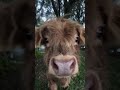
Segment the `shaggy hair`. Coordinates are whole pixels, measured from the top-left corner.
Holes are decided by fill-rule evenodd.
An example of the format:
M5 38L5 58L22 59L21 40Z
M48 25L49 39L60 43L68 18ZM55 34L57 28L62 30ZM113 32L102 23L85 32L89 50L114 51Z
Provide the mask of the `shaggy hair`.
M76 53L76 50L79 50L74 47L75 41L75 40L77 36L74 36L78 34L78 37L83 37L81 38L77 38L79 39L77 40L81 39L80 43L78 40L78 45L79 44L84 42L83 36L81 34L82 31L81 30L83 29L81 25L80 27L80 24L77 23L66 19L59 19L55 20L52 20L45 23L41 28L41 32L43 40L42 42L41 40L41 43L46 44L46 42L44 42L44 39L48 39L48 46L51 47L46 49L47 54L51 56L52 53L54 55L62 53L63 54L67 54L69 51L69 55L70 54Z
M93 90L107 90L108 88L108 75L107 68L109 60L108 57L108 52L109 48L113 47L120 46L120 36L119 38L120 32L120 26L119 28L120 22L119 23L120 15L120 9L117 7L120 7L119 5L115 5L112 1L113 0L105 0L107 1L101 0L87 0L86 3L86 43L86 49L87 47L86 54L87 54L86 61L87 71L93 72L98 76L93 78L97 78L98 81L92 84L89 88L90 88ZM94 81L86 72L88 85L89 87L89 82L93 82ZM100 87L97 86L96 88L95 84L96 86L96 83L100 85ZM91 87L95 87L95 89Z
M21 88L21 90L33 90L33 81L34 81L32 77L33 77L34 56L34 17L35 13L33 12L35 11L34 6L34 2L31 0L14 0L9 3L10 4L4 3L0 3L0 37L0 53L8 51L12 52L12 51L16 50L16 48L24 49L24 59L23 57L24 65L22 67L21 72L18 78L20 78L20 79L15 85L19 86L18 87L14 86L16 90L19 88ZM13 88L9 88L11 89L13 90ZM18 52L17 54L19 54Z
M39 44L41 42L42 45L45 45L45 53L44 58L46 65L48 68L49 70L50 66L49 63L52 58L58 55L66 55L75 56L77 59L78 64L80 61L79 55L80 45L85 43L84 32L84 28L78 23L74 21L67 19L61 18L57 18L46 22L45 22L36 33L36 44ZM52 79L56 77L57 79L58 77L60 81L62 86L65 87L67 87L69 84L71 76L68 77L70 78L65 77L61 77L57 76L53 77L54 76L49 75L49 72L48 74L48 78L50 82L51 80ZM38 34L37 32L38 32L40 33ZM52 71L51 69L50 73ZM56 86L55 87L56 89Z

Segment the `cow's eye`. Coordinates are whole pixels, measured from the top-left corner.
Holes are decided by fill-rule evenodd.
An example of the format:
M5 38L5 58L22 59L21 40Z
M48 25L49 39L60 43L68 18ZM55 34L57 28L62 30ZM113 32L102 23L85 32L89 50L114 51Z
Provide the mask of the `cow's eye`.
M33 36L31 32L28 32L27 31L26 36L28 40L32 40L33 38Z
M96 33L96 37L99 39L103 39L105 27L103 26L99 26Z
M33 38L33 34L30 29L26 28L24 28L23 31L25 36L27 40L32 40Z
M44 38L46 45L48 42L48 38Z
M42 44L46 46L47 45L49 41L48 42L48 38L44 37L41 42Z
M80 42L80 38L78 37L77 36L75 41L78 45Z

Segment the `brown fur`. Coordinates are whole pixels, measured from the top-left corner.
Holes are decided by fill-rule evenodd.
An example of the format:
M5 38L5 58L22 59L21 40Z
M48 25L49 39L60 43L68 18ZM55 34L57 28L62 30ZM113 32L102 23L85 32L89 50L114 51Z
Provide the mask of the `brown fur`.
M72 75L73 78L78 72L78 63L80 63L79 56L79 48L82 43L85 43L85 40L82 32L84 31L81 25L76 22L66 19L62 18L59 18L45 22L40 28L39 31L40 34L35 35L37 36L38 35L42 35L38 37L39 39L41 36L41 44L46 46L45 49L45 53L44 58L46 65L48 69L47 75L48 75L49 84L50 90L57 90L57 82L60 81L61 86L65 88L65 87L69 86L70 80ZM61 61L63 60L67 60L72 57L74 57L77 65L75 67L75 71L69 76L57 76L51 66L50 63L52 59L53 58ZM75 41L77 38L78 36L78 43ZM37 37L36 36L36 40L38 40Z
M35 27L35 48L41 47L40 46L41 40L41 36L39 32L39 27Z
M107 78L107 69L106 71L107 65L107 60L105 48L103 44L104 44L103 41L105 40L103 36L101 35L102 38L97 37L97 33L99 30L99 28L104 27L104 25L107 23L104 23L104 19L102 15L105 13L101 13L99 4L101 3L97 3L100 1L98 0L90 0L92 1L87 0L86 11L86 21L87 19L86 24L86 43L87 41L86 46L87 50L86 55L87 53L86 57L87 55L86 62L87 69L88 73L90 70L91 74L93 71L94 73L97 77L96 77L93 75L94 78L96 78L96 82L94 82L94 79L88 75L87 79L87 84L89 84L89 82L93 82L91 86L90 87L89 86L90 90L107 90L107 86L105 85L108 85ZM102 11L104 12L104 8ZM105 17L104 15L105 19L108 19ZM106 8L108 8L107 6ZM104 32L103 33L104 35Z
M33 90L33 73L34 67L33 69L34 63L34 30L34 14L35 16L33 9L34 11L34 2L31 0L15 0L15 1L8 3L10 4L2 3L1 2L0 15L0 48L0 52L11 51L15 49L17 47L23 48L25 51L24 58L23 62L24 61L23 69L21 70L22 74L20 78L21 78L21 81L19 81L21 85L20 88L22 90Z
M98 81L92 84L93 85L95 86L93 88L91 86L88 88L92 88L91 90L107 90L109 89L108 85L109 85L108 75L108 71L107 69L109 60L107 52L108 52L107 50L111 47L113 47L120 46L119 40L120 40L119 34L120 36L119 19L120 9L117 8L120 6L116 6L112 1L113 0L105 0L107 1L101 0L87 0L86 3L86 41L87 55L86 61L87 71L93 72L98 76L93 78L97 78L95 79ZM97 32L101 29L98 27L103 27L102 32L103 34L98 37L97 34ZM88 81L87 79L87 83L89 87L89 82L93 82L94 80L94 79L90 77L87 77ZM90 76L86 74L88 73L85 74L88 76ZM97 82L97 86L96 85ZM101 86L98 86L99 85ZM95 87L97 88L94 88Z

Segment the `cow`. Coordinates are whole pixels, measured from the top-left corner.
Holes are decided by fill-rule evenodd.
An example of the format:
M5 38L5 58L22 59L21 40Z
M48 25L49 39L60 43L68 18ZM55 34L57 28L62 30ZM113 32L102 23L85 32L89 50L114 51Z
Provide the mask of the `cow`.
M86 65L87 69L86 76L86 90L105 90L109 89L109 86L107 85L110 85L108 77L109 77L108 71L109 61L109 56L108 54L109 48L113 47L120 46L119 40L120 40L119 34L120 36L119 19L120 9L117 7L120 7L119 5L115 4L115 3L117 0L113 2L112 0L105 0L107 1L101 0L86 0Z
M71 80L71 78L76 76L79 70L79 64L81 61L79 57L80 45L84 43L85 43L84 30L84 28L77 22L73 21L69 19L61 18L56 18L45 22L42 26L40 26L37 32L39 32L39 34L36 34L36 44L40 44L45 46L45 48L44 61L47 68L47 73L48 83L50 90L57 90L57 87L58 83L59 83L61 87L66 88L68 87Z
M87 0L86 3L86 72L87 70L86 75L86 87L85 85L86 90L103 90L103 83L107 83L104 81L106 76L105 76L107 72L106 71L106 61L104 47L101 45L103 44L102 41L103 38L101 34L103 34L100 32L102 32L101 30L104 26L103 18L101 16L100 11L98 7L98 2L97 4L96 0L90 0L92 1Z
M34 86L34 58L35 60L34 53L34 37L35 13L34 14L35 10L34 1L32 0L14 0L16 1L11 1L11 2L7 4L8 3L0 3L0 23L0 52L11 52L15 50L19 51L21 48L23 52L24 50L24 57L23 61L24 63L22 68L21 69L22 74L21 74L19 78L20 78L20 87L14 88L12 89L14 90L18 90L16 89L23 90L33 90Z

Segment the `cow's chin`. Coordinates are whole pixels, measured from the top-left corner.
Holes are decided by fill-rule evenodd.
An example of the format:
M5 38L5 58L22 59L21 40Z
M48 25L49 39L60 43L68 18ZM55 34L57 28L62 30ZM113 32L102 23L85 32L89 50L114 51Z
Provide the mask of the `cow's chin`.
M48 73L49 76L60 79L64 78L68 78L71 77L72 78L77 76L78 72L77 73L69 75L64 76L60 76L56 74L50 73Z

